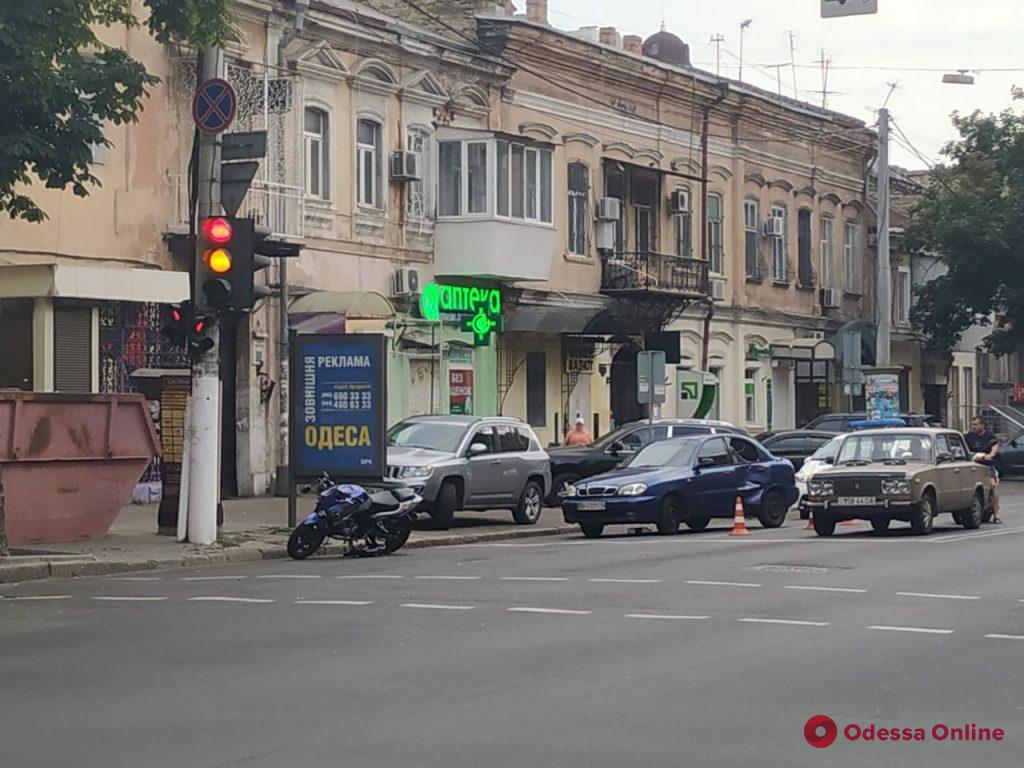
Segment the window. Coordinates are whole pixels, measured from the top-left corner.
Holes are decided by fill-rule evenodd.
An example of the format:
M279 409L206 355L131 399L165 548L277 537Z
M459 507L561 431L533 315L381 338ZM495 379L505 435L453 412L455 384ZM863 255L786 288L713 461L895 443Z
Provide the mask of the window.
M627 452L635 452L639 450L643 447L655 442L667 439L668 435L668 427L665 426L651 428L647 426L633 431L623 436L619 441Z
M357 202L361 207L382 208L382 197L380 188L381 172L381 125L370 119L359 119L357 123L356 166L357 192Z
M502 425L496 427L499 448L500 452L523 452L529 449L529 439L523 436L514 426L508 425Z
M468 213L487 213L487 142L472 142L467 144L468 166Z
M497 183L496 195L497 203L497 216L509 216L510 189L509 176L510 171L509 142L505 140L496 141L497 155L496 171Z
M747 199L744 203L744 246L746 270L747 277L760 280L763 276L759 255L759 235L758 231L759 211L758 201L754 199Z
M778 225L780 234L774 234L771 238L772 260L772 280L776 282L788 282L787 223L787 210L784 205L772 205L771 214L772 218L782 222Z
M825 288L834 288L834 219L830 216L822 216L821 221L820 258L821 262L821 285Z
M800 286L809 287L814 286L814 274L812 260L812 237L811 210L801 208L798 212L798 278Z
M581 163L569 163L567 171L568 203L568 249L570 253L581 255L587 255L589 251L588 246L588 225L589 169Z
M967 460L968 456L967 450L962 436L950 434L946 436L949 443L950 452L954 459L961 460Z
M723 368L719 366L709 366L709 372L714 378L716 390L716 396L708 417L716 420L720 418L721 382L722 380Z
M714 438L705 442L700 449L698 456L698 461L701 465L708 466L728 466L733 463L724 438ZM710 462L704 461L710 458Z
M605 169L605 195L620 200L620 214L615 223L615 253L620 254L625 251L625 202L627 193L626 188L626 177L624 172L606 164Z
M793 437L791 436L772 441L766 446L772 453L778 456L782 456L788 454L798 454L803 453L806 449L805 439L801 437Z
M635 211L635 226L636 230L635 235L636 248L639 253L646 253L651 252L653 227L653 220L651 206L637 203L634 207Z
M844 231L844 249L843 253L844 263L844 277L845 289L852 293L861 294L863 290L861 271L861 265L862 257L860 251L860 238L859 227L855 222L846 221Z
M430 155L429 148L430 138L428 132L421 128L408 128L406 138L406 150L417 157L417 166L420 171L421 179L409 182L406 186L406 212L408 217L414 219L420 219L428 217L430 213L429 202L427 198L427 192L430 188L430 175L428 169Z
M729 444L734 454L744 463L754 463L761 460L760 454L756 446L752 443L740 437L729 438Z
M527 353L526 370L527 421L532 426L545 426L547 413L546 396L546 355L543 351Z
M531 221L552 222L552 150L500 140L496 143L498 156L497 163L496 195L498 202L498 215Z
M723 274L723 202L721 194L710 194L707 199L708 211L707 232L709 253L709 272L715 274Z
M899 267L897 273L896 298L896 323L906 325L910 324L910 316L912 296L911 285L911 275L909 267Z
M754 423L757 417L756 398L756 384L757 368L745 368L744 390L745 412L745 418L747 423Z
M305 193L312 197L326 200L330 198L328 116L323 110L307 107L304 113Z
M486 453L493 453L497 452L497 443L494 432L494 428L488 426L480 429L475 433L470 443L470 447L475 444L484 444L487 448Z
M676 236L676 255L685 258L692 258L693 253L692 240L692 214L689 203L690 197L688 188L684 186L675 188L680 201L680 206L683 210L674 214L674 220Z
M481 215L495 212L499 216L552 223L552 151L548 149L489 138L485 139L439 141L439 216L454 216ZM492 151L496 156L494 162L489 158Z
M455 216L461 214L461 143L453 141L443 141L438 144L439 169L439 216Z

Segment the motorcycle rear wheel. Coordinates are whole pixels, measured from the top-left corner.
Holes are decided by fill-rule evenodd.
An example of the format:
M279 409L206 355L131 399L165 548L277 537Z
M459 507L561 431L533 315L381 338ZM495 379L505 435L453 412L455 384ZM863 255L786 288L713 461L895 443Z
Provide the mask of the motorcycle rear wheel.
M384 554L390 554L398 550L405 544L409 537L412 530L412 520L407 517L404 517L385 522L384 525L388 532L384 542Z
M288 540L287 550L290 557L297 560L306 559L318 550L324 539L324 535L313 526L308 524L302 524L295 528Z

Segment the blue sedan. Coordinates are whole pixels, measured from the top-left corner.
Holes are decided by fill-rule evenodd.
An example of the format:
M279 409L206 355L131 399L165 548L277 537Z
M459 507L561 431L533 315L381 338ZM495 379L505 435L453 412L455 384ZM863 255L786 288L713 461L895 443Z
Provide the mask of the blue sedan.
M742 497L746 514L758 517L764 528L782 526L789 508L798 498L792 463L772 455L756 442L746 437L727 435L709 435L671 439L649 445L615 470L589 478L569 487L564 494L562 506L565 522L578 523L587 538L600 536L606 524L654 523L661 534L677 533L682 522L695 531L704 529L712 518L732 518L736 496Z

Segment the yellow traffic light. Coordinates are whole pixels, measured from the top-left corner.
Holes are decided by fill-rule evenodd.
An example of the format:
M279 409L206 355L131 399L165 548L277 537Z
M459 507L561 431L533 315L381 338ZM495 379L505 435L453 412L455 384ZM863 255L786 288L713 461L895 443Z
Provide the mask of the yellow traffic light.
M229 271L232 266L232 258L230 252L223 248L219 248L206 253L206 261L211 271L218 274L223 274Z

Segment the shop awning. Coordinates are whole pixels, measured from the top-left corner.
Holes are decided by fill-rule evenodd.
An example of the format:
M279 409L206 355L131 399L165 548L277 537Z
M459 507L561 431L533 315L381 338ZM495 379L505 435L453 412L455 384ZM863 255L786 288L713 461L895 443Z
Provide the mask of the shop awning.
M822 339L806 338L800 338L785 342L772 343L770 346L772 359L822 361L832 361L836 359L836 352L831 342Z
M551 333L582 333L594 317L601 311L601 307L544 306L520 305L514 314L505 321L504 331Z
M168 270L115 267L103 267L68 264L45 264L0 265L0 298L29 298L42 297L84 299L88 300L166 303L177 303L188 299L190 294L189 273Z
M316 291L300 297L290 303L289 314L296 315L331 314L343 316L348 319L392 319L395 315L395 310L390 301L380 293L372 291L350 292Z

